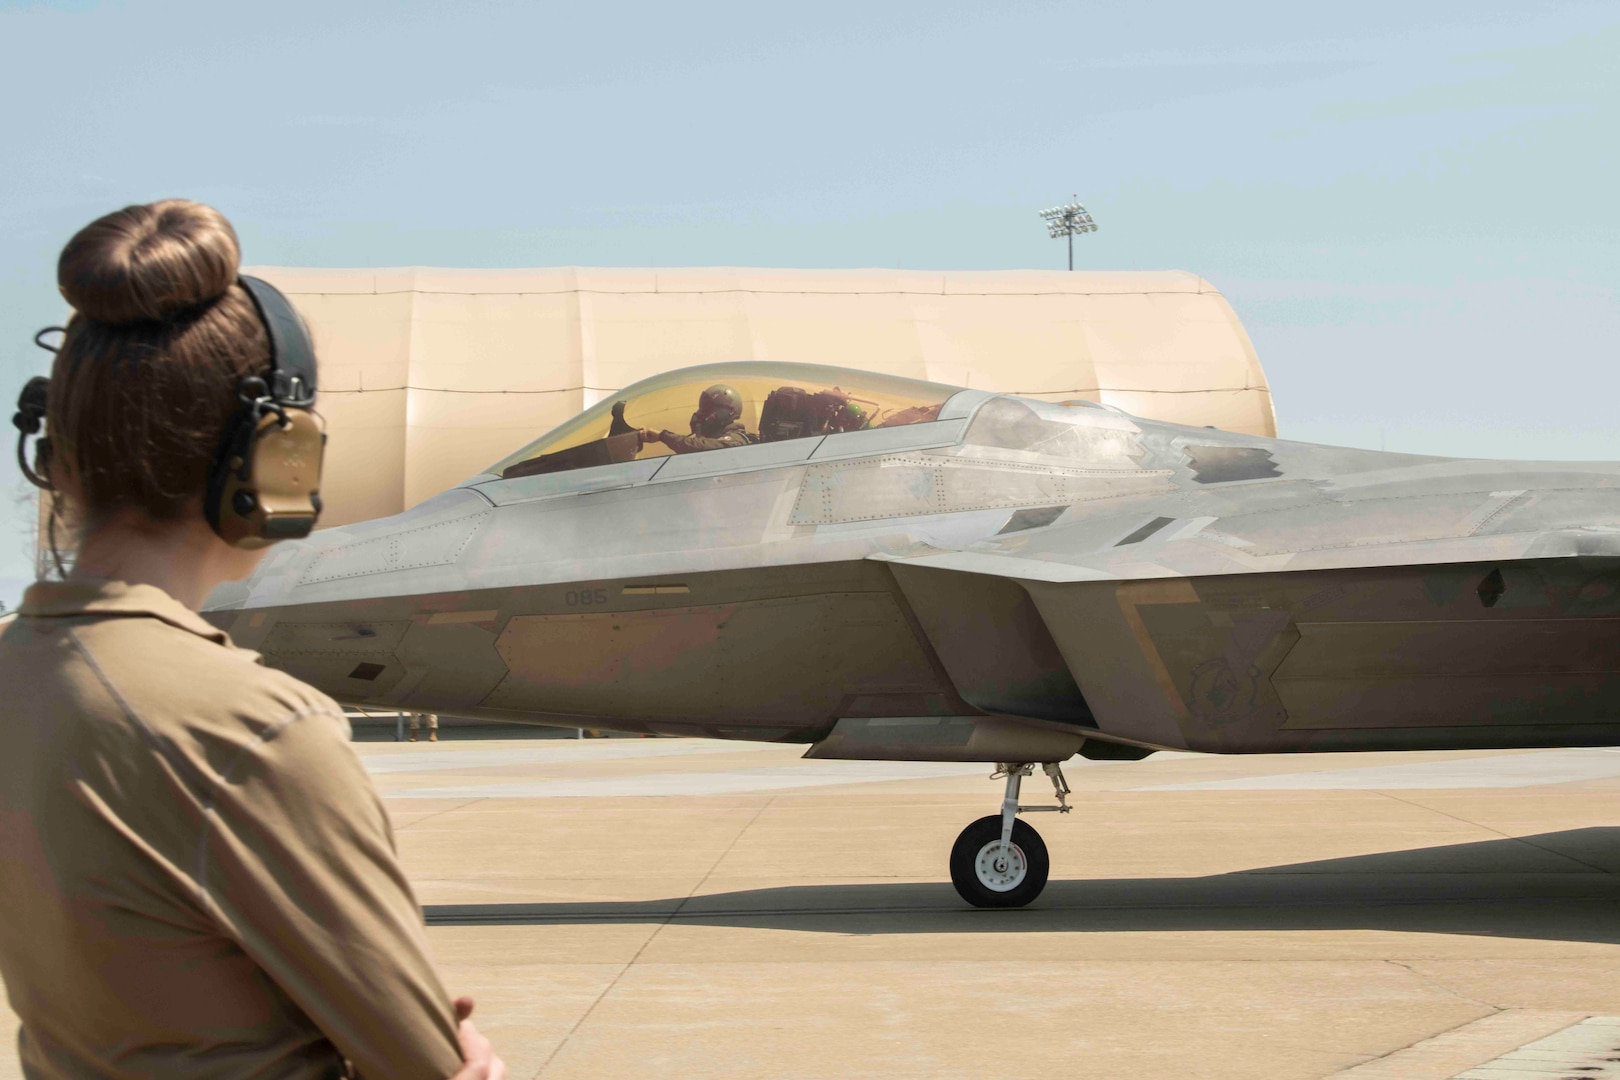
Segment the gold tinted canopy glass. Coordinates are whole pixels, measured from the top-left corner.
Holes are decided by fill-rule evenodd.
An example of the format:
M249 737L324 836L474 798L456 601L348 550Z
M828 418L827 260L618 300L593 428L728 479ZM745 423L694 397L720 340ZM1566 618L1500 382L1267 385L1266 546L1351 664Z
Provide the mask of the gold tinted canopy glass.
M962 388L925 381L828 366L766 362L709 364L660 374L620 390L492 467L488 472L508 478L670 455L673 451L662 442L640 440L635 431L688 433L704 391L717 384L732 387L743 401L739 419L751 442L768 442L933 421L943 404Z

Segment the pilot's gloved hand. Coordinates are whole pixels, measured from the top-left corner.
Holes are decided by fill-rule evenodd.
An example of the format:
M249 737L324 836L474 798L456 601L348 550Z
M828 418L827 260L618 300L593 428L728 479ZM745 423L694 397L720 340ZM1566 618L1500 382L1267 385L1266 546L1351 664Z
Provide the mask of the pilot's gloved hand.
M638 433L642 447L647 445L661 442L660 433L651 429L641 428Z

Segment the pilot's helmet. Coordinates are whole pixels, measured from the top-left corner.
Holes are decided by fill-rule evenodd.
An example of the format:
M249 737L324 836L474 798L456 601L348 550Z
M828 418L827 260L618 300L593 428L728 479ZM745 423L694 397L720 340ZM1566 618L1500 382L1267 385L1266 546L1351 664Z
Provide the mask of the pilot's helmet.
M705 434L717 435L742 416L743 398L734 388L724 384L716 384L703 391L700 397L697 410L692 419L693 428Z

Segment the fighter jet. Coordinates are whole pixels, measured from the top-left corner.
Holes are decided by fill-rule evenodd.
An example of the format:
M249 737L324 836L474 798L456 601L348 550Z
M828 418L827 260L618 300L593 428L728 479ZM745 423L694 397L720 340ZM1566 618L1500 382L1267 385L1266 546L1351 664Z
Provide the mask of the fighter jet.
M461 485L394 517L331 529L274 549L253 578L216 593L209 617L268 660L355 706L647 733L809 744L806 757L989 762L1006 784L1001 809L964 829L949 858L953 884L975 906L1021 907L1039 895L1050 869L1044 844L1020 813L1067 808L1061 763L1072 756L1134 760L1158 749L1237 753L1602 745L1620 740L1620 464L1499 462L1335 448L1155 422L1088 401L1051 402L828 367L750 363L687 368L631 385ZM1020 804L1021 780L1039 768L1054 784L1057 806Z

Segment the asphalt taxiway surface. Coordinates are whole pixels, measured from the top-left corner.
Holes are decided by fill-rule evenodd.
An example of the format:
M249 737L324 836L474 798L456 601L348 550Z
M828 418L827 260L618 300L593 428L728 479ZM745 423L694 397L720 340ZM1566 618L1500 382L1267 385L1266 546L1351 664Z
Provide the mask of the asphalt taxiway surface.
M800 748L672 739L358 744L386 800L450 991L478 999L478 1018L518 1078L942 1078L1159 1077L1441 1080L1526 1046L1586 1045L1620 1012L1620 751L1576 750L1225 758L1162 754L1136 763L1070 763L1074 813L1032 815L1052 854L1052 884L1024 911L976 911L961 904L948 882L944 860L960 827L997 809L1001 788L980 765L799 761ZM1024 782L1026 803L1046 799L1040 774ZM21 1076L7 1049L0 1078ZM1492 1066L1484 1075L1532 1075Z

